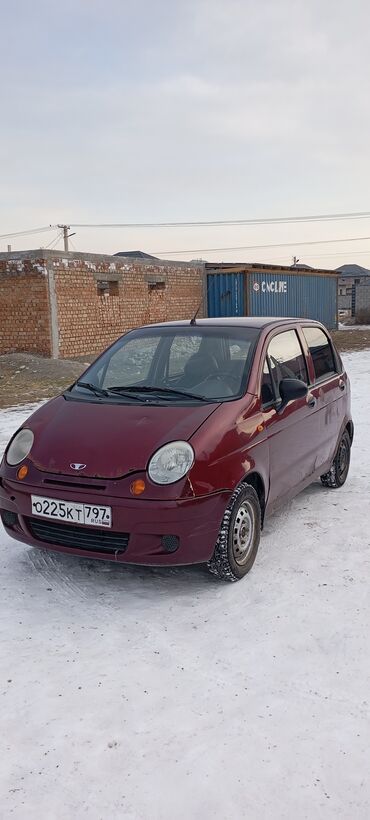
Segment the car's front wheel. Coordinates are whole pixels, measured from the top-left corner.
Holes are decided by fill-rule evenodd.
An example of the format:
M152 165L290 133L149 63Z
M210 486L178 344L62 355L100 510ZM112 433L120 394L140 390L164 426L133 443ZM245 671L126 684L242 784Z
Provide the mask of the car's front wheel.
M334 489L341 487L345 482L347 478L350 464L351 446L351 442L349 434L346 428L339 443L337 451L330 470L325 474L321 476L321 481L324 486Z
M255 560L259 545L261 529L261 508L258 496L253 487L243 483L234 491L224 515L213 555L208 564L209 571L222 580L231 582L239 580L245 576L251 569Z

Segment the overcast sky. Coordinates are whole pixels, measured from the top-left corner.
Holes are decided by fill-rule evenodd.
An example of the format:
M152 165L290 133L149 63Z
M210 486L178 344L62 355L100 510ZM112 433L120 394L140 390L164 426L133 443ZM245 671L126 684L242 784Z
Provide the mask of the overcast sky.
M64 0L63 4L47 0L2 2L0 121L1 169L0 234L56 223L183 221L233 219L370 210L370 50L369 46L370 4L365 0L182 0ZM73 242L77 250L111 253L125 249L140 249L186 259L201 257L211 260L275 261L289 263L294 252L306 263L334 267L348 261L370 266L370 241L303 248L292 243L307 240L370 236L370 219L340 223L184 229L77 229ZM0 239L0 250L38 247L52 241L54 233L20 239ZM248 251L197 252L203 249L235 247L292 241L291 247Z

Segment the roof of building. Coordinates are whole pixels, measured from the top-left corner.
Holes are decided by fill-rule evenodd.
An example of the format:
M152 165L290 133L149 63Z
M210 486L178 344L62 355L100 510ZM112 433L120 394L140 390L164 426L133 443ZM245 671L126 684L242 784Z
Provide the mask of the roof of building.
M356 264L346 264L341 266L336 269L342 277L346 277L346 276L350 277L357 276L355 277L364 276L370 276L370 270Z
M114 256L115 256L144 259L148 260L159 261L158 258L142 251L136 250L138 251L123 251L115 253Z

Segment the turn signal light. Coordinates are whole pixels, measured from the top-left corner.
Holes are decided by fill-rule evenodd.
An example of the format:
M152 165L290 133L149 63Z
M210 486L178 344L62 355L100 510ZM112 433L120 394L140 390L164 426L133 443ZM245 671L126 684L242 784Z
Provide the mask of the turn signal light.
M144 492L145 488L145 484L144 480L140 479L137 479L131 484L130 489L131 494L135 496L141 495Z
M26 465L24 465L20 467L17 472L17 478L20 480L22 480L27 476L28 472L28 466Z

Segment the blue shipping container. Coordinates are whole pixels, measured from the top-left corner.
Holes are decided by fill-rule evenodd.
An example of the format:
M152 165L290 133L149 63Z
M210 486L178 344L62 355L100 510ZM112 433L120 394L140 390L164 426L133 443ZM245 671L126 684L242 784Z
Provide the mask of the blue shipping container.
M321 322L330 329L337 328L337 301L338 283L336 275L326 275L290 274L283 272L272 273L262 272L255 273L251 270L247 277L247 313L252 316L268 316L291 317L314 319Z
M213 317L241 316L245 315L244 294L244 273L217 273L217 274L207 274L207 294L208 316Z
M239 316L243 315L306 318L320 321L330 329L337 328L337 304L338 282L336 274L306 274L286 272L284 270L268 271L247 269L242 272L207 273L207 291L208 317Z

